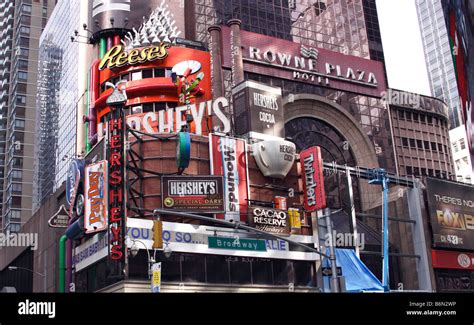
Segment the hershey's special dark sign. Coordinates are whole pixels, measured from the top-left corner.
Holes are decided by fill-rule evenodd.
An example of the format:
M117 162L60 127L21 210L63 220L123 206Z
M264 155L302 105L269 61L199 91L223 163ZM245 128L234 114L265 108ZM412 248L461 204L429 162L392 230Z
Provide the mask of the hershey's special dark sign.
M162 205L164 209L168 209L176 211L181 211L207 213L221 213L225 211L224 203L223 176L162 176Z

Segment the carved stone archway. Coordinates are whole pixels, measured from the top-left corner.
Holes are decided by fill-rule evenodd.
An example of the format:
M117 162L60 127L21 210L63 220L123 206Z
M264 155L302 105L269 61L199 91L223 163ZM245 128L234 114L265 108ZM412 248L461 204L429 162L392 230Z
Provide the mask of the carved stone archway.
M291 102L287 96L284 100L285 124L294 119L304 117L314 118L323 121L331 126L348 141L350 148L358 166L370 168L378 168L379 166L374 146L357 121L340 105L321 96L310 94L297 94L292 96ZM378 198L379 189L375 186L370 185L365 181L359 181L359 187L361 195L361 204L364 211Z

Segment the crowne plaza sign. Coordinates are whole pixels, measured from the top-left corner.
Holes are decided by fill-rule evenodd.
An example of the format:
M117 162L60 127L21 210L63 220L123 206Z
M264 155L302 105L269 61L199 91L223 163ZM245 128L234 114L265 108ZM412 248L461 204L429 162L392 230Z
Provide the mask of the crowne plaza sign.
M380 97L382 92L387 89L385 79L383 63L376 61L332 51L326 49L306 46L299 43L241 30L240 34L242 47L242 56L245 70L256 74L270 76L274 78L284 79L322 86L345 91L349 91L376 97ZM232 67L232 52L230 48L230 28L222 27L223 64L227 69Z

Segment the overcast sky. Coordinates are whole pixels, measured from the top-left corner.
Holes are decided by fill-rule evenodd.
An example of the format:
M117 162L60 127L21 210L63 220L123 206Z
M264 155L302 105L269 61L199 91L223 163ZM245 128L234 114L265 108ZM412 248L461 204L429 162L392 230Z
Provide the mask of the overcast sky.
M376 0L377 7L382 39L389 86L393 88L426 95L431 95L422 46L416 11L415 0Z

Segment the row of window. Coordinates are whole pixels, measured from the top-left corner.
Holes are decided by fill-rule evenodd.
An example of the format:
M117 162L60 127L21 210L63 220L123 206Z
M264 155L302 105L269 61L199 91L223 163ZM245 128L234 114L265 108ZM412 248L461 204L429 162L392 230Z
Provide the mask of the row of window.
M312 263L307 261L274 260L268 259L224 256L178 253L174 251L169 259L165 257L161 251L155 256L162 264L161 282L174 282L183 283L186 287L186 283L203 283L227 285L231 284L250 285L276 285L302 287L315 287L314 271ZM94 291L105 286L106 274L102 261L84 270L77 273L75 282L77 291ZM141 250L137 256L129 260L129 278L144 279L148 278L146 257L146 253Z
M408 166L406 166L406 173L407 175L420 176L431 176L441 178L448 178L448 173L444 171L437 170L431 169Z
M125 81L138 80L150 78L171 77L172 72L170 68L156 68L152 69L145 69L137 71L127 72L120 75L108 81L114 84L122 80ZM105 91L105 81L101 86L101 92Z
M459 139L459 141L451 142L455 153L460 152L458 151L463 150L467 147L466 146L464 138Z
M448 153L448 149L447 146L440 143L436 143L431 141L422 140L418 140L411 138L402 137L401 140L402 146L406 148L416 149L436 152L443 153Z
M447 127L447 123L446 121L430 115L426 115L402 110L398 110L398 118L401 120L417 122L424 124Z

